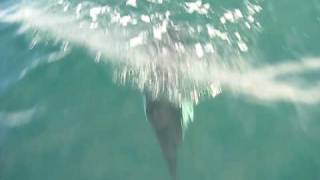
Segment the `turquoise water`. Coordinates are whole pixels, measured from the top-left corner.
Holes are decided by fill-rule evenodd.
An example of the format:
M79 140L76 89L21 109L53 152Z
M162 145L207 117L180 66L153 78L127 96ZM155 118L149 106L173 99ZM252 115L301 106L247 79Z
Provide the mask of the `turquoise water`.
M320 180L320 112L319 108L320 98L319 72L320 66L320 2L315 0L295 1L203 1L202 5L209 2L210 11L201 15L201 10L189 14L184 1L164 1L160 4L137 0L136 7L128 5L125 1L99 1L88 3L81 1L13 1L7 0L0 3L0 180L85 179L171 179L155 135L145 116L141 84L155 94L162 85L155 80L150 83L143 81L141 74L149 80L153 75L141 60L153 58L160 61L167 58L147 49L153 41L151 24L160 25L157 17L149 23L138 20L137 24L122 25L119 20L111 24L112 12L105 12L97 19L98 27L91 28L94 19L88 15L91 8L107 5L124 15L136 16L170 12L170 21L182 28L173 36L182 41L187 53L180 55L194 64L187 69L177 57L170 54L170 62L163 63L177 67L177 71L167 70L173 73L177 72L182 84L176 85L170 77L163 85L168 91L172 89L186 94L184 99L194 103L194 122L190 124L180 147L178 157L178 172L180 179L254 180L258 179L275 180ZM130 38L138 34L147 29L147 37L141 46L125 48ZM225 13L236 9L242 12L242 18L224 23L221 19ZM206 30L207 24L227 34L229 42L218 35L211 37ZM261 8L254 16L254 22L250 21L249 3ZM157 48L168 47L176 41L165 41L165 31ZM82 15L75 19L75 8L82 2ZM109 28L116 32L110 36L102 36L101 31ZM198 42L202 45L204 55L199 54L195 47ZM123 72L131 72L126 74L124 83L116 77ZM208 43L213 45L214 53L205 50ZM238 45L241 39L247 45L247 51ZM74 30L82 22L88 22L83 29ZM189 91L198 93L196 97L188 95ZM20 13L28 7L30 14ZM233 33L240 32L240 40ZM205 94L212 87L213 94ZM190 27L194 27L196 33L191 33ZM204 69L201 62L207 62ZM205 29L197 32L198 27ZM171 100L176 101L174 94Z

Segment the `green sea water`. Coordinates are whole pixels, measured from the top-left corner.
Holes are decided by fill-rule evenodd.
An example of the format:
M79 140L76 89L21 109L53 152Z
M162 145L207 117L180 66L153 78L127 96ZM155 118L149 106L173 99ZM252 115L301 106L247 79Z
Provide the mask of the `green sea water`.
M115 82L113 73L115 66L111 63L97 63L94 50L87 47L85 42L79 44L70 42L70 49L60 57L48 62L51 52L61 52L65 42L63 38L47 37L50 32L35 28L21 33L17 32L24 22L16 21L4 21L5 17L1 15L7 9L20 3L20 1L3 0L0 5L0 180L89 180L138 180L142 179L159 180L170 179L168 171L155 135L145 116L142 92L136 87ZM300 88L298 93L293 93L294 102L282 97L281 93L273 98L262 98L267 96L253 95L248 92L244 93L235 89L222 88L222 92L214 98L202 98L194 108L194 122L189 126L179 150L178 159L178 173L181 180L320 180L320 131L319 88L308 92L308 87L319 87L320 75L319 71L320 51L320 2L316 0L263 0L250 2L262 6L262 11L254 18L261 25L253 32L239 28L246 36L249 52L240 56L250 59L255 68L289 62L296 63L311 58L316 68L283 77L290 82L295 82L293 87ZM185 1L166 1L152 9L145 8L150 1L137 1L137 8L124 8L124 11L142 13L156 11L163 12L168 9L174 13L174 4L181 4ZM203 1L215 8L214 14L220 14L229 9L242 8L248 1L224 0ZM200 24L207 19L197 15L190 15L186 13L176 17L176 21L191 24ZM126 1L100 0L95 4L104 4L125 6ZM47 39L35 44L31 43L39 36ZM268 93L277 93L277 88ZM76 4L82 1L69 1ZM208 37L199 35L199 39ZM61 25L60 29L69 28Z

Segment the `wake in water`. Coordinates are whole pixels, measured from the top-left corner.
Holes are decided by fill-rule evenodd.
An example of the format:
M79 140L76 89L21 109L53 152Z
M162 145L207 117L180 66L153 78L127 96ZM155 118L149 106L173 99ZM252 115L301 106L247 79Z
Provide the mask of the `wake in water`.
M241 9L223 10L218 15L218 10L214 10L208 3L204 4L200 1L189 3L162 1L150 1L150 7L155 9L162 6L172 7L175 11L169 9L156 11L137 11L138 5L136 1L128 1L124 4L113 4L99 5L87 2L73 3L61 0L52 2L45 6L40 3L29 5L24 4L0 11L1 21L22 23L19 33L32 30L38 32L32 42L34 44L50 39L59 39L66 47L73 44L83 46L96 53L96 61L100 63L100 59L115 66L115 79L119 82L124 84L128 82L143 91L147 91L155 97L164 96L176 104L181 104L187 100L196 103L204 96L214 97L223 90L228 90L262 100L273 101L291 101L311 104L320 102L319 83L315 82L313 87L303 87L291 82L279 80L278 76L294 76L318 69L320 63L318 58L309 58L294 62L289 61L274 65L268 65L257 68L250 64L250 55L254 54L249 45L255 38L261 27L260 23L255 18L263 8L248 2ZM199 22L189 22L186 18L197 17Z
M240 33L241 28L252 29L260 24L254 22L254 15L261 10L261 7L251 4L247 4L247 17L238 9L226 11L220 18L210 9L210 5L199 2L193 3L171 3L171 7L177 11L168 10L146 14L137 11L123 12L128 9L136 8L136 4L129 0L122 8L115 5L96 5L86 2L82 2L74 5L64 0L45 6L23 4L10 10L2 16L4 21L17 22L22 23L20 32L30 29L38 32L33 42L35 45L40 38L56 38L67 44L79 44L97 53L97 61L103 60L114 65L116 69L115 74L115 79L122 83L130 82L141 90L150 92L154 97L163 96L168 97L170 101L179 104L186 101L198 102L200 97L204 95L216 96L221 90L219 79L214 77L209 80L203 78L213 72L224 67L230 69L238 70L240 62L231 59L239 56L240 52L249 50ZM187 21L177 19L189 14L205 17L205 22L192 24ZM233 24L240 24L238 29L233 32L225 32L226 26L237 26ZM223 30L219 30L218 26L208 23L212 21L218 21ZM155 6L160 6L159 2L149 2Z
M21 26L17 33L33 34L30 46L31 48L44 42L61 41L62 50L48 57L48 62L61 59L71 46L83 46L96 55L95 59L96 63L108 63L114 67L114 79L120 84L130 84L147 94L146 105L146 114L154 128L168 163L172 176L175 177L176 149L189 122L193 120L193 106L206 97L214 97L223 91L231 92L255 99L260 102L274 102L283 101L306 104L318 104L320 100L320 86L318 81L311 82L302 78L304 74L317 72L320 68L320 58L306 58L294 61L288 60L278 64L257 66L252 63L255 55L254 41L264 27L259 22L259 14L263 9L257 4L246 2L239 8L225 10L201 1L190 2L151 0L147 0L146 5L140 5L139 1L129 0L123 3L116 3L96 4L89 2L79 2L60 0L57 1L23 3L4 9L0 9L0 21L6 23L17 23ZM12 120L22 116L31 117L34 111L30 110L13 114L3 114L4 119ZM22 74L22 78L27 73L26 69ZM160 110L166 113L159 114ZM164 6L168 8L158 8Z
M20 33L36 32L31 43L31 48L42 42L57 40L62 44L62 55L72 45L85 47L96 54L95 62L100 63L110 63L114 68L114 78L118 83L129 84L147 94L146 103L146 115L155 129L159 140L169 165L173 177L175 177L175 165L176 149L182 137L182 132L193 118L193 104L197 104L203 97L214 97L223 91L228 91L264 102L270 102L285 101L297 103L316 104L320 103L320 85L318 81L314 82L312 86L306 86L299 77L306 73L314 72L320 69L320 58L307 58L296 61L289 60L278 64L254 66L252 62L255 53L253 45L256 37L263 28L257 17L262 10L261 6L246 1L242 7L226 10L213 7L211 4L200 1L190 2L151 0L147 0L147 5L139 5L139 1L129 0L123 3L116 3L96 4L88 2L72 2L61 0L42 3L23 3L0 11L0 21L10 23L20 23ZM60 53L47 61L57 60L61 58ZM160 110L166 112L159 115ZM184 127L180 127L181 123Z

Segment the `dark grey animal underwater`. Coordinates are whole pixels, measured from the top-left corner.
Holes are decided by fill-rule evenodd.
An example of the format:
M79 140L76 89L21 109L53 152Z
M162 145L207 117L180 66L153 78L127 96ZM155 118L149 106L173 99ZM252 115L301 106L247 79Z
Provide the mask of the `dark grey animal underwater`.
M171 177L174 180L178 179L177 174L177 150L179 145L182 141L182 109L176 105L163 98L153 98L147 95L145 97L145 112L147 118L154 130L162 151L164 157L167 163L168 169Z

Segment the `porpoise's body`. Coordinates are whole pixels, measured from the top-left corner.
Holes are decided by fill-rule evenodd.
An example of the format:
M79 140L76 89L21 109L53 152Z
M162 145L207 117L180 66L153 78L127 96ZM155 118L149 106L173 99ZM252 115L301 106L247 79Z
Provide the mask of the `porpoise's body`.
M163 155L166 160L170 174L173 179L177 179L176 166L177 168L177 151L178 147L182 140L182 110L181 108L165 99L158 98L154 99L146 95L145 98L145 109L147 118L152 126L155 132L157 138L162 150Z
M152 97L150 89L146 88L144 92L145 94L145 113L147 118L154 130L162 151L164 157L167 163L170 174L173 180L178 179L177 174L177 151L180 144L182 143L183 135L189 123L193 121L193 103L190 101L183 101L178 103L174 103L168 99L171 97L165 96L171 93L165 91L170 88L169 84L179 84L178 80L172 77L178 74L177 69L172 62L172 60L178 61L182 58L175 46L178 42L183 42L183 37L177 32L172 24L168 24L168 34L163 36L161 42L153 42L151 47L151 57L158 57L158 59L153 59L157 62L154 62L155 68L150 79L153 83L155 87L165 86L160 91L156 97Z

